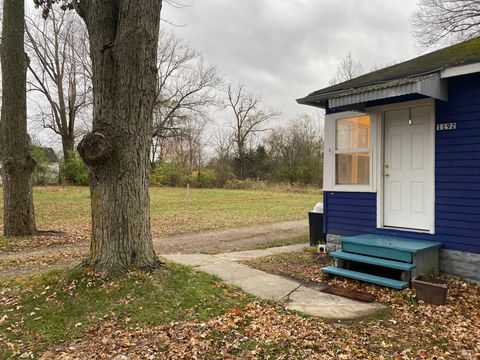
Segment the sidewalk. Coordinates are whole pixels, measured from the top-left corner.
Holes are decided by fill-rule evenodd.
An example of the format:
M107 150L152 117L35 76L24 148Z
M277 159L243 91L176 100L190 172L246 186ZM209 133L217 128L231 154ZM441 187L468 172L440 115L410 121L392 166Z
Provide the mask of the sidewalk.
M257 250L235 252L212 255L202 254L177 254L161 255L170 261L193 267L201 271L217 276L227 283L241 288L247 292L263 299L285 302L287 308L331 320L350 320L372 315L385 306L377 303L365 303L321 292L321 286L317 289L305 286L301 282L264 272L239 263L238 261L302 249L306 245L300 244L289 246Z

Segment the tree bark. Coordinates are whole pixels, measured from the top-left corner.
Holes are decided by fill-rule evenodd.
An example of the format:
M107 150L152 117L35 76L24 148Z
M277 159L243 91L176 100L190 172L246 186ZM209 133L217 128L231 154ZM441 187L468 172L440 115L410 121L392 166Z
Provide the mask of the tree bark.
M28 66L28 59L24 50L24 1L12 0L3 0L3 21L1 50L2 82L3 91L2 98L1 124L3 189L4 195L4 236L24 236L36 233L32 189L32 175L36 164L30 152L30 140L27 133L26 104L26 73Z
M71 158L72 154L75 150L75 139L73 134L71 134L67 136L62 136L62 148L65 162L68 162Z
M89 32L93 71L93 88L94 104L92 133L86 135L78 145L78 150L88 169L91 181L92 235L90 265L97 270L111 273L121 273L131 268L152 269L160 264L154 252L150 230L150 216L148 186L149 160L149 148L152 130L152 112L155 99L157 48L162 0L83 1L76 3L77 10L85 21Z

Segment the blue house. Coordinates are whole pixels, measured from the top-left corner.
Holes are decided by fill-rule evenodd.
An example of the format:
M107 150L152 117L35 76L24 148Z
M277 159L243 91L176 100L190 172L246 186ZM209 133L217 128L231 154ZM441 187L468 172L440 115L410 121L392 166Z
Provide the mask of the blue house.
M420 257L421 249L438 249L429 255L439 258L440 271L480 281L480 41L479 37L359 77L339 84L315 91L296 102L325 109L324 202L324 230L329 251L337 251L339 260L364 256L366 263L370 254L392 263L413 263L412 267L418 266L410 257L402 258L407 253ZM344 254L349 246L354 248L380 245L385 245L390 255L357 251ZM355 278L356 273L347 269L344 275ZM427 272L424 265L417 273ZM343 240L344 248L339 250Z

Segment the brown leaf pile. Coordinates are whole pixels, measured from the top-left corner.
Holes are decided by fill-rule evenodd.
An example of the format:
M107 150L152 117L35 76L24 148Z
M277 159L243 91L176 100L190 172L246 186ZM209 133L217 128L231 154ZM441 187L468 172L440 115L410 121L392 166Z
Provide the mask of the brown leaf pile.
M358 324L354 326L357 330L369 335L370 339L381 339L388 347L410 349L408 358L433 358L434 354L437 358L480 359L480 284L475 284L456 278L448 278L450 285L446 306L438 306L425 304L416 300L414 291L410 289L398 291L375 285L338 277L329 277L318 270L329 261L326 255L305 251L289 256L274 256L264 259L254 259L246 263L251 266L267 272L294 277L302 281L310 281L352 289L374 295L378 301L389 306L390 312L389 318L378 323L373 322L364 326Z
M409 309L407 318L401 321L395 316L388 320L367 322L339 326L314 318L305 318L284 310L278 306L255 301L243 310L234 308L224 315L203 323L189 322L176 322L156 327L127 329L124 324L109 322L92 328L84 339L55 348L42 354L42 359L164 359L216 359L245 358L280 359L284 358L313 359L477 359L480 353L480 342L478 338L480 324L472 319L460 318L453 308L423 306ZM431 324L435 327L445 326L440 335L446 337L447 345L434 345L438 335L433 334ZM395 306L392 312L405 311L399 306ZM458 289L454 289L455 295L459 295ZM443 316L438 318L440 312L444 312Z

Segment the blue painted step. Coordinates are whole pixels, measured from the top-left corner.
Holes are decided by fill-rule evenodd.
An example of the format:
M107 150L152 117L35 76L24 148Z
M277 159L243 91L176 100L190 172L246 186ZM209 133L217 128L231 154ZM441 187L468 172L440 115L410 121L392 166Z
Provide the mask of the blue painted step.
M362 255L340 251L336 251L330 254L330 256L337 258L353 261L375 265L390 268L402 270L407 271L414 269L416 265L409 263L390 260L374 257Z
M383 286L394 288L399 290L404 289L409 286L407 282L378 276L368 274L330 266L322 268L322 271L333 275L337 275L350 278L357 280L373 283Z
M441 247L442 243L438 242L419 240L401 237L370 234L364 234L355 236L347 237L342 238L342 243L351 243L366 246L371 246L398 250L413 253L421 252L427 249Z
M344 252L355 253L360 255L378 257L388 259L395 261L408 262L413 262L413 254L431 249L440 247L442 243L428 241L416 240L407 238L372 234L365 234L356 236L342 238L342 249Z

